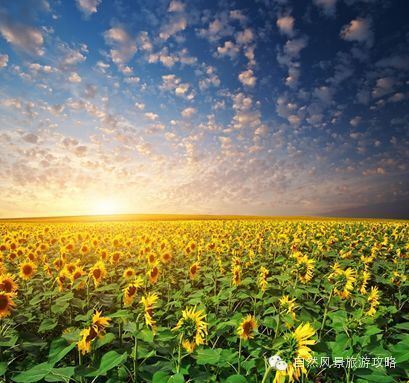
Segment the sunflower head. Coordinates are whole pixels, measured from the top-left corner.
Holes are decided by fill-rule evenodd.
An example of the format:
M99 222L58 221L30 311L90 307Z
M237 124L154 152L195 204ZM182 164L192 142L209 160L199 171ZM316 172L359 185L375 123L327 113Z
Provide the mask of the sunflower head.
M246 318L242 321L237 329L237 333L241 339L246 340L252 339L253 338L255 334L255 330L257 329L257 322L254 316L253 316L249 314Z
M95 263L95 264L91 269L90 274L93 279L96 286L100 285L99 284L106 275L107 274L104 262L100 261L99 261Z
M136 274L135 269L131 267L127 267L129 268L126 268L123 274L123 278L127 280L134 278Z
M199 264L200 263L196 262L192 264L189 269L189 276L191 280L195 279L197 275L200 268Z
M132 304L140 287L142 286L143 282L141 277L139 277L133 282L128 284L123 290L123 297L125 306L128 306Z
M30 261L25 261L27 262L22 262L20 265L20 272L19 274L22 279L27 280L31 279L35 273L37 268L35 264L34 263Z
M15 305L13 298L15 295L14 293L0 292L0 318L8 317L11 313L12 309L14 309Z
M235 287L239 286L241 282L241 278L242 270L240 265L235 265L237 266L233 266L232 273L232 282Z
M313 345L317 342L312 338L316 332L309 323L299 325L292 333L289 333L284 336L284 340L279 353L280 357L288 364L286 370L276 372L275 382L284 382L287 376L290 382L300 379L301 374L307 372L304 366L299 366L295 364L296 359L310 360L312 357L312 351L309 346Z
M193 352L196 347L202 344L204 344L207 333L207 323L204 321L205 315L202 310L196 310L196 306L192 308L183 310L182 317L179 321L174 329L179 332L181 339L182 345L188 353Z
M13 293L17 291L18 287L18 286L14 279L14 276L10 274L5 274L0 276L0 291L2 291L8 293Z
M157 265L154 265L148 272L149 279L151 283L156 283L158 279L159 275L159 269Z
M111 322L111 318L102 316L100 311L95 311L95 312L92 318L92 327L94 328L98 335L104 333L105 330L109 325L110 320Z
M80 333L80 339L77 344L78 349L81 353L83 355L87 353L91 352L91 342L95 339L97 338L98 334L95 328L93 327L88 327L90 328L83 329Z

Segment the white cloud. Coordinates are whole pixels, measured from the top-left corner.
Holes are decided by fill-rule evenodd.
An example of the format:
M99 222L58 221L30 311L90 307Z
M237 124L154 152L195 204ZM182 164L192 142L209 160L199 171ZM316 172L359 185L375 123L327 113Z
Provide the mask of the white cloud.
M210 42L215 42L226 36L230 36L234 34L234 29L229 23L229 19L228 15L224 13L220 13L214 20L209 23L207 28L202 28L197 31L199 36L206 39Z
M395 93L393 96L392 95L389 99L390 102L399 102L405 100L406 98L405 94L400 92Z
M183 12L185 8L185 4L180 1L176 0L172 0L168 8L168 12Z
M294 33L294 18L291 16L282 16L277 19L276 24L280 31L280 33L284 34L290 37L292 37Z
M30 63L28 66L31 72L34 74L42 73L49 74L57 71L57 69L52 67L49 65L42 65L38 63Z
M7 42L20 49L30 54L37 55L43 55L44 53L43 47L44 39L42 33L39 29L19 23L11 22L8 18L4 17L0 17L0 33Z
M300 38L289 40L286 43L284 47L284 51L289 57L293 58L297 58L299 55L302 49L303 49L307 46L308 42L306 38L304 37L300 37Z
M322 10L325 15L330 16L334 16L336 11L336 6L337 0L313 0L313 3Z
M150 112L148 112L144 114L145 118L148 120L152 121L156 121L159 117L156 113Z
M162 76L162 85L159 87L163 90L170 91L174 92L175 95L186 98L191 99L193 98L193 94L187 94L191 86L187 83L182 83L180 78L176 77L176 75L172 74L168 74L170 75L166 75Z
M295 125L299 125L301 121L301 118L297 115L291 115L289 116L288 117L288 121L291 123L289 124Z
M239 46L235 45L232 41L225 41L224 45L222 46L217 47L217 51L220 56L228 56L233 59L235 58L240 51L240 50Z
M143 111L145 109L145 105L144 103L140 103L136 102L135 104L135 108L139 110L139 111Z
M314 95L325 104L329 104L332 102L332 98L334 93L334 90L331 88L326 86L322 86L314 89Z
M89 16L92 14L97 12L97 8L100 4L102 0L76 0L76 3L78 8L85 16Z
M354 117L350 120L350 124L354 127L356 127L361 123L362 119L362 117L360 116L356 116Z
M229 14L230 18L234 20L238 20L239 22L244 23L247 21L247 17L244 15L243 14L241 10L231 10Z
M389 77L384 77L377 79L375 88L373 89L372 94L373 98L378 98L391 93L394 89L396 82L395 78Z
M284 46L283 51L277 54L277 60L280 65L288 67L288 74L285 80L286 85L290 87L290 88L294 88L298 85L298 81L300 76L300 63L296 60L299 58L301 50L305 48L308 43L308 39L305 37L299 37L299 38L288 40Z
M167 23L161 28L161 32L159 33L159 37L163 40L167 40L172 36L179 32L183 31L187 26L187 20L185 16L183 15L178 15L171 18L168 23Z
M401 55L395 55L379 60L376 64L376 66L381 67L389 67L402 70L409 70L409 56Z
M4 54L0 55L0 68L3 68L7 66L9 60L9 56L7 54Z
M256 78L254 75L253 70L249 69L240 73L238 77L241 83L249 87L254 87L256 83Z
M199 81L199 86L200 90L204 90L209 88L211 86L217 87L220 86L220 80L216 73L215 72L215 68L211 66L207 67L207 68L205 72L206 78Z
M139 47L142 51L152 51L153 47L152 41L151 43L148 33L145 31L143 31L138 34L137 40Z
M62 61L62 65L65 67L66 66L73 66L78 64L86 60L86 58L82 53L80 50L76 50L68 48L64 48L64 49L66 53Z
M183 109L181 113L182 117L187 118L191 118L197 111L196 109L192 107L188 107L188 108Z
M236 41L238 44L245 45L251 43L254 39L254 35L253 31L249 28L244 29L246 30L237 33L236 36Z
M71 74L68 79L71 83L80 83L82 80L80 76L79 77L78 73L74 72L72 73Z
M341 38L348 41L356 41L362 43L366 43L366 45L371 46L373 41L373 33L371 29L371 24L369 19L358 18L358 19L353 20L347 25L343 27L340 33Z
M114 27L106 31L104 35L106 42L114 48L110 50L111 60L119 66L120 66L126 63L133 57L137 50L135 39L129 35L127 31L121 27L117 26L119 27Z

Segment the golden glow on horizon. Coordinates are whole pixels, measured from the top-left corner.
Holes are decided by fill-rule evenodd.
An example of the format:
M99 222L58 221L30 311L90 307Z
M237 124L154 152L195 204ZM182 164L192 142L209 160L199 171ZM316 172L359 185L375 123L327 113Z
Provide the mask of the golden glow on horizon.
M96 199L91 209L91 214L100 215L104 215L117 214L123 212L123 207L121 202L113 197L102 197Z

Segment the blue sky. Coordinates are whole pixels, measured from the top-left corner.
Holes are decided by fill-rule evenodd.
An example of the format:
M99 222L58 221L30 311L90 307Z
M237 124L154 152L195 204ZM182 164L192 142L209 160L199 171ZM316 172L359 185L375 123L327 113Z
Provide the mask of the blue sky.
M0 3L0 187L0 216L79 214L104 212L252 214L315 214L357 206L408 199L409 48L409 25L406 20L409 9L408 1L346 0L181 1L71 0L64 1L27 0Z

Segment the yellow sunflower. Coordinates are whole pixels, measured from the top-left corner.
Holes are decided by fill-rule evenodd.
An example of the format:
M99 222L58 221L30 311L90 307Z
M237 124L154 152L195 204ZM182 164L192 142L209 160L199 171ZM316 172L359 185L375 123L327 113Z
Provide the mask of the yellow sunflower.
M22 279L27 280L31 279L35 273L37 269L37 267L33 262L29 262L27 261L20 264L20 272L19 274Z
M138 277L136 280L131 283L130 283L123 289L123 293L124 305L128 306L132 304L136 296L138 289L142 286L143 282L142 278Z
M287 368L283 371L276 371L274 383L284 383L287 376L290 383L300 379L301 374L306 374L307 372L303 365L299 366L296 362L297 359L301 359L306 361L312 359L312 351L309 346L313 345L317 342L313 339L310 339L314 336L315 331L309 323L299 325L295 331L284 336L284 341L281 347L282 351L278 353L283 360L287 363Z
M134 278L136 274L135 269L131 267L127 267L129 268L126 268L123 274L123 278L127 280Z
M296 270L295 268L294 272L298 277L301 282L301 283L305 284L307 283L312 279L314 270L315 261L314 259L310 259L307 255L304 255L297 258Z
M200 267L198 262L196 262L192 264L189 269L189 277L192 281L193 280L195 279L197 275L199 270L200 270Z
M279 301L280 307L284 310L285 310L287 314L290 314L295 321L296 315L296 314L294 310L299 307L295 304L296 299L290 299L288 295L284 295L286 296L281 297Z
M0 290L7 293L13 293L17 291L18 287L18 286L14 279L14 276L10 274L4 274L0 276Z
M260 267L259 278L259 286L261 291L264 292L266 291L268 285L267 278L269 274L269 270L263 266Z
M3 318L8 316L11 314L11 310L14 309L15 305L13 298L15 294L14 293L0 292L0 318Z
M149 281L154 284L155 283L157 282L159 275L159 270L158 266L155 265L148 271Z
M343 299L348 299L354 287L354 283L356 282L356 275L355 270L349 267L344 271L337 263L332 266L333 271L328 277L329 281L334 284L334 293Z
M141 302L144 307L144 313L145 321L146 325L150 327L154 331L156 328L156 322L153 318L153 310L156 303L159 297L156 293L150 293L145 296L141 298Z
M78 349L81 353L83 355L90 352L91 350L91 342L95 339L97 338L98 334L94 328L92 327L88 327L90 328L83 329L80 333L80 339L77 344Z
M374 316L376 312L376 310L379 304L379 301L380 295L378 287L374 286L376 287L371 287L367 300L370 306L369 310L365 313L369 316Z
M233 266L232 273L232 282L235 287L239 286L241 282L241 278L242 270L240 265L235 265L237 266Z
M98 286L102 280L106 275L107 274L104 262L98 260L92 268L91 267L90 274L93 279L95 285Z
M180 335L180 339L183 347L188 353L192 353L196 347L205 343L205 338L207 334L207 324L208 323L204 322L205 315L202 310L196 310L196 306L190 309L186 309L182 311L182 318L178 321L177 325L173 329L174 331L178 331Z
M237 333L241 339L246 340L252 339L254 336L255 331L257 328L257 322L254 316L253 316L249 314L240 324L237 329Z
M103 335L105 331L106 327L108 327L111 320L111 318L101 316L101 312L96 310L92 318L92 328L94 328L98 335Z

